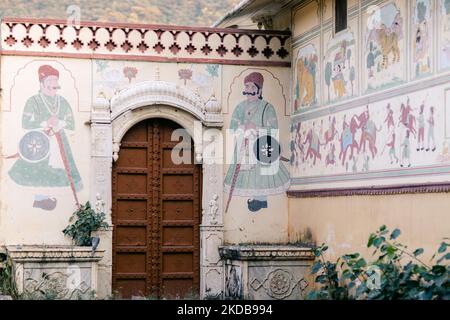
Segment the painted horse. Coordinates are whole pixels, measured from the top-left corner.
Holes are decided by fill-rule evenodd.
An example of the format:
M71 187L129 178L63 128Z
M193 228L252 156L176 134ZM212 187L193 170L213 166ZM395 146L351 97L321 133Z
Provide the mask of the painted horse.
M356 116L351 118L350 125L344 122L343 131L340 138L340 142L341 150L339 155L339 159L342 160L342 165L345 164L347 152L350 147L350 151L351 149L350 159L352 159L354 154L355 148L358 152L359 147L355 137L357 131L359 126Z
M338 133L335 126L336 124L336 119L337 118L333 117L330 128L325 132L324 137L324 143L321 145L329 145L327 144L334 140L335 137Z
M377 132L381 132L381 126L378 130L373 120L368 120L365 126L360 129L362 129L361 136L361 140L359 148L364 150L362 151L365 152L366 142L368 143L369 149L372 155L372 158L375 158L377 151L376 143L377 137Z
M313 129L310 129L303 144L307 144L308 143L307 151L305 156L305 160L308 160L309 158L313 158L313 165L315 165L317 159L321 160L320 147L320 140L317 134L313 132Z

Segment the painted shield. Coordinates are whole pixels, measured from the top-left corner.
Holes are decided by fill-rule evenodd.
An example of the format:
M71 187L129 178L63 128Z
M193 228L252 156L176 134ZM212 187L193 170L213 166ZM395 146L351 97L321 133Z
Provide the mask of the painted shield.
M269 164L273 163L278 160L279 160L281 152L281 147L278 141L274 137L269 135L265 135L258 138L254 143L253 150L255 154L258 161L265 164Z
M19 151L21 158L29 162L38 162L48 157L50 149L50 144L49 139L47 135L40 131L30 131L23 136L19 143Z

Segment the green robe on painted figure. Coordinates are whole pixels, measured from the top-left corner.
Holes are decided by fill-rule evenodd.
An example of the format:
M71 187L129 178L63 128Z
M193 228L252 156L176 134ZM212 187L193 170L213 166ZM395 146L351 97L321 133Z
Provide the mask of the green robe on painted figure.
M267 166L257 161L246 164L242 164L233 192L233 196L250 197L264 201L270 195L274 195L282 193L288 188L290 180L288 171L282 162L278 160L278 170L272 175L263 174L262 169ZM234 130L250 128L256 128L256 132L260 129L266 129L269 135L274 135L270 131L274 129L278 129L278 124L275 109L271 104L264 100L260 99L254 101L245 100L238 104L233 113L229 129ZM243 139L238 147L239 141L235 146L234 151L234 158L228 169L224 183L224 192L229 193L237 163L241 157ZM253 146L243 148L249 152L253 152Z
M66 99L59 95L52 96L47 96L41 92L29 98L26 103L22 118L22 128L28 130L42 130L43 132L48 120L54 116L58 119L59 131L64 149L65 154L69 164L71 175L77 192L83 188L81 177L75 164L70 146L66 135L65 130L74 130L75 126L73 114L70 106ZM50 145L49 155L42 160L37 162L31 162L21 158L18 159L9 171L9 176L18 184L23 186L38 187L63 187L70 186L69 178L66 172L58 143L54 135L49 135Z

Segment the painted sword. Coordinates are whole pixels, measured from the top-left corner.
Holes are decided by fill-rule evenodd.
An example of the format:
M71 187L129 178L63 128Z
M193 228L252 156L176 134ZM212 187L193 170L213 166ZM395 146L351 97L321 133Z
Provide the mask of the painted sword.
M60 132L55 132L52 130L54 134L57 141L62 159L69 182L72 192L78 209L80 206L75 187L73 179L70 168L70 165L67 157L62 139Z

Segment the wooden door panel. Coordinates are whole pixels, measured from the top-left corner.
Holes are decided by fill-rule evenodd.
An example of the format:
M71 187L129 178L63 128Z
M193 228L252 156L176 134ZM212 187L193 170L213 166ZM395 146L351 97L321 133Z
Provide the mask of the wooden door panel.
M147 174L135 174L119 173L117 179L117 192L120 194L138 194L142 195L147 196L148 192L147 185Z
M113 166L113 290L119 291L121 297L128 298L134 295L165 297L181 297L198 293L200 281L199 268L199 231L201 203L201 168L193 163L193 142L190 150L182 152L192 158L190 163L177 164L172 158L172 151L179 141L171 141L173 131L180 128L175 122L159 119L153 119L141 122L127 132L122 141L118 160Z
M124 142L142 142L147 143L149 139L148 134L148 122L144 121L137 124L130 130L126 133L122 140L122 144Z
M162 185L164 194L181 194L179 195L188 194L192 194L194 190L193 181L193 175L185 175L167 174L163 176L163 180Z
M178 273L193 273L193 253L187 252L163 252L162 267L163 274Z
M193 293L194 283L192 279L163 279L162 286L162 295L169 298L190 297Z
M117 217L116 215L117 221L145 221L147 218L147 200L137 200L121 199L117 199Z
M147 230L146 226L140 227L132 226L134 227L128 226L118 226L117 231L116 246L146 246L147 242Z
M168 220L172 220L183 221L187 220L192 221L194 218L194 205L193 200L176 200L178 201L170 200L163 200L162 210L163 212L163 221Z
M164 148L162 154L162 164L163 168L190 168L192 167L193 159L193 153L190 149L188 152L183 149L179 151L175 151L175 157L172 153L173 148Z
M163 233L162 246L194 246L194 232L192 227L163 227Z
M121 168L142 168L146 169L148 166L147 160L148 152L147 148L125 148L120 151L120 156L118 160L116 165Z
M145 277L141 279L118 279L115 284L116 289L120 293L120 297L125 298L129 298L133 296L145 296L146 294L146 279Z
M117 273L122 275L125 274L146 274L146 261L147 255L144 253L118 252L116 255L116 269Z

